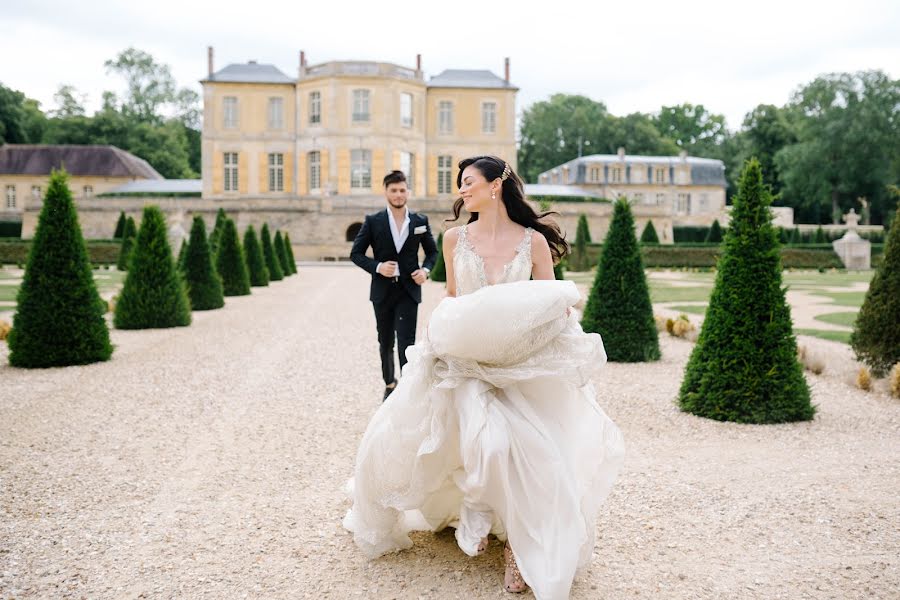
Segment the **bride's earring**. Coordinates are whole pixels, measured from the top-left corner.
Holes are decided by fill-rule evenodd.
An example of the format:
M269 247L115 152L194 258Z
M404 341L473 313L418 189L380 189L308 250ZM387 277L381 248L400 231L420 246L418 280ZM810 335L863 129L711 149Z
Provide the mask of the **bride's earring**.
M492 192L491 196L492 200L495 200L496 198L496 193L494 192Z

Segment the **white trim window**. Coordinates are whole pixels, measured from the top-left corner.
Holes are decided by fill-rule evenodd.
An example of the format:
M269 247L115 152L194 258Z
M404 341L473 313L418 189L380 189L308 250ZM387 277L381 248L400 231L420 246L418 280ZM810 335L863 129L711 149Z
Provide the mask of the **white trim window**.
M7 209L15 209L17 204L16 197L16 187L13 185L7 185L5 190L6 206Z
M233 96L226 96L223 100L223 127L227 129L238 128L238 98Z
M668 169L664 167L658 167L654 169L654 183L663 184L667 183L667 173Z
M270 130L281 130L284 126L284 102L282 97L270 97L268 101L268 126Z
M448 194L452 192L452 157L449 155L442 155L438 157L437 175L438 179L437 184L438 194Z
M439 133L444 134L449 134L453 133L454 125L453 103L450 101L439 101L438 111Z
M637 204L644 204L645 200L645 196L644 193L638 192L634 194L634 203Z
M400 152L400 170L407 176L407 186L411 192L414 188L414 160L415 162L414 154L409 152Z
M314 91L309 93L309 124L321 124L321 93L318 91Z
M371 188L371 150L356 149L351 151L351 189L367 189Z
M677 193L677 199L675 209L675 213L683 214L688 213L690 209L690 193Z
M37 201L41 200L42 196L42 190L41 186L33 185L31 188L31 195L32 199Z
M609 168L609 183L622 183L623 179L623 171L624 169L620 166L613 166Z
M600 183L601 181L602 171L602 167L590 167L589 172L589 181L593 183Z
M93 187L90 185L84 185L83 188L83 197L85 198L89 198L93 197Z
M321 188L321 155L320 151L312 151L308 153L309 183L309 187L310 191L317 190Z
M370 120L370 91L366 89L357 89L353 91L353 99L352 122L355 123L368 123Z
M238 152L224 152L224 191L229 192L234 192L238 191Z
M482 103L482 133L487 134L495 134L497 130L497 103L492 101Z
M666 194L664 193L657 193L656 196L656 204L658 205L663 205L666 199Z
M268 180L270 192L280 192L284 191L284 155L281 153L268 153Z
M400 98L400 116L401 126L408 128L413 127L413 96L409 93L401 93Z

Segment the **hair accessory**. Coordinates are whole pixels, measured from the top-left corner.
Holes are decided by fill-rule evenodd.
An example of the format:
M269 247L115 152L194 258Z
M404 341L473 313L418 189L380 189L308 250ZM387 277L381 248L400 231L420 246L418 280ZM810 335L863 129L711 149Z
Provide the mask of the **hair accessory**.
M501 181L505 181L510 175L511 174L511 170L508 164L509 163L504 162L504 168L503 172L501 176Z

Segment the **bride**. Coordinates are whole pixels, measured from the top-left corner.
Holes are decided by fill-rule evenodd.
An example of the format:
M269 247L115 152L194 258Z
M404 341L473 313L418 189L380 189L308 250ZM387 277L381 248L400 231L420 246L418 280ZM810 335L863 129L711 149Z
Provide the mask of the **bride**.
M453 206L456 220L463 207L472 215L468 223L445 232L443 249L447 270L447 296L432 313L425 338L407 351L408 361L399 384L370 421L357 454L355 472L349 486L353 503L343 522L360 548L371 558L413 546L407 532L454 527L458 546L469 556L484 554L490 533L504 542L505 590L520 593L530 586L539 600L568 598L576 572L590 564L595 538L595 514L613 486L625 452L621 433L598 405L587 372L607 360L599 334L584 334L572 309L581 296L571 281L554 281L553 264L569 250L557 224L532 209L525 201L522 181L503 160L492 156L479 156L460 161L457 182L461 197Z

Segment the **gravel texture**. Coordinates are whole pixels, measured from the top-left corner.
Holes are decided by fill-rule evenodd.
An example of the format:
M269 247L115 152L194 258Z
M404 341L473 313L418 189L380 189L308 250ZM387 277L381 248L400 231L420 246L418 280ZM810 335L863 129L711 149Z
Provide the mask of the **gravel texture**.
M487 555L472 559L457 550L452 532L415 534L415 548L368 563L339 525L348 505L341 486L351 472L358 441L382 394L373 314L367 299L368 277L356 268L344 266L301 267L300 274L244 297L228 298L224 310L195 313L191 327L148 331L112 331L116 350L110 363L35 371L9 368L5 343L0 345L0 598L503 598L500 543L493 540ZM610 364L600 374L601 402L624 432L628 447L625 468L599 518L599 537L591 570L576 582L572 598L897 598L900 587L900 403L882 393L861 393L838 375L809 376L818 413L814 422L773 426L746 426L709 421L679 412L673 403L692 344L662 334L663 361L650 365ZM442 286L428 282L419 327L442 295Z

